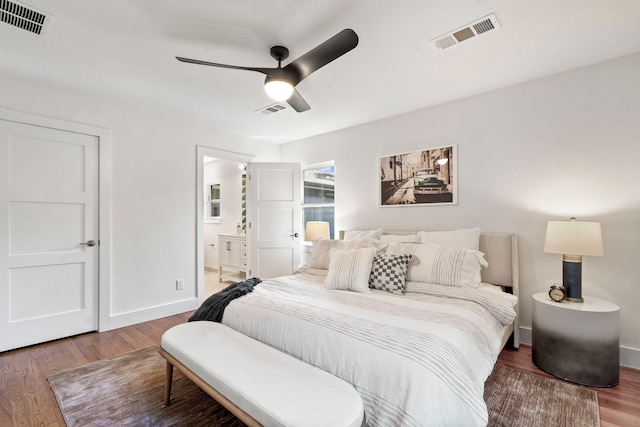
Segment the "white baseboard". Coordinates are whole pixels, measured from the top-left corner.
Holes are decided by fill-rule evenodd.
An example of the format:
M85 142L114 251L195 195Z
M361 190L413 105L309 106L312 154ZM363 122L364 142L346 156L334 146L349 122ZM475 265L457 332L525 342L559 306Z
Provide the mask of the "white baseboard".
M532 329L529 327L522 327L522 326L518 329L520 329L520 343L524 344L531 345L532 341Z
M628 347L620 346L620 365L630 367L636 369L640 369L640 349L632 348ZM531 345L532 341L532 331L530 327L520 327L520 343Z
M640 349L633 348L621 346L620 349L620 363L621 365L637 369L640 369Z
M146 309L124 313L113 315L110 318L109 327L104 331L132 325L157 319L183 313L197 309L200 304L197 298L193 298L164 305L152 307Z

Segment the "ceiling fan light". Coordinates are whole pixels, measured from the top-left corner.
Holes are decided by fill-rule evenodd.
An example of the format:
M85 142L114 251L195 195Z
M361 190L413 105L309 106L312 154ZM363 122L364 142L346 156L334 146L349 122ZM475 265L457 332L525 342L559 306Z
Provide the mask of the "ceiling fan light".
M283 80L271 80L265 83L265 90L269 97L276 101L284 101L291 97L294 88L290 83Z

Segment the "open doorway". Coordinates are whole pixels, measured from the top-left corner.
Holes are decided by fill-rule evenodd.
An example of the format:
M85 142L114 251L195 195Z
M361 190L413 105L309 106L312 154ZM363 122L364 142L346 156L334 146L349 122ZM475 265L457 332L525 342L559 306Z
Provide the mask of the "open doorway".
M197 275L197 296L200 301L235 281L244 280L242 260L243 249L246 250L246 203L246 165L252 158L247 155L202 147L197 147Z

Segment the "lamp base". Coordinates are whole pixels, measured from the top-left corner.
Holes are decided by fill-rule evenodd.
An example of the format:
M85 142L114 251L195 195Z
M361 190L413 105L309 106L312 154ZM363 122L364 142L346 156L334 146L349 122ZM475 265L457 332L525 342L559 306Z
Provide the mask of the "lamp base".
M566 300L572 302L576 302L580 303L584 301L581 294L581 280L582 260L582 256L578 255L573 255L563 254L563 285L566 291Z

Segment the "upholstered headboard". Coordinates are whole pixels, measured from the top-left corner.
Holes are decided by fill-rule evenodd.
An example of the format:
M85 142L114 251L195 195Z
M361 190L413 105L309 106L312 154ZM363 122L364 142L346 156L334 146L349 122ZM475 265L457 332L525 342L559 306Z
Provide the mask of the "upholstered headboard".
M513 292L517 297L519 288L518 253L517 235L510 233L486 232L480 234L479 250L485 254L485 258L489 264L488 268L483 269L481 275L484 282L495 284L513 289Z

